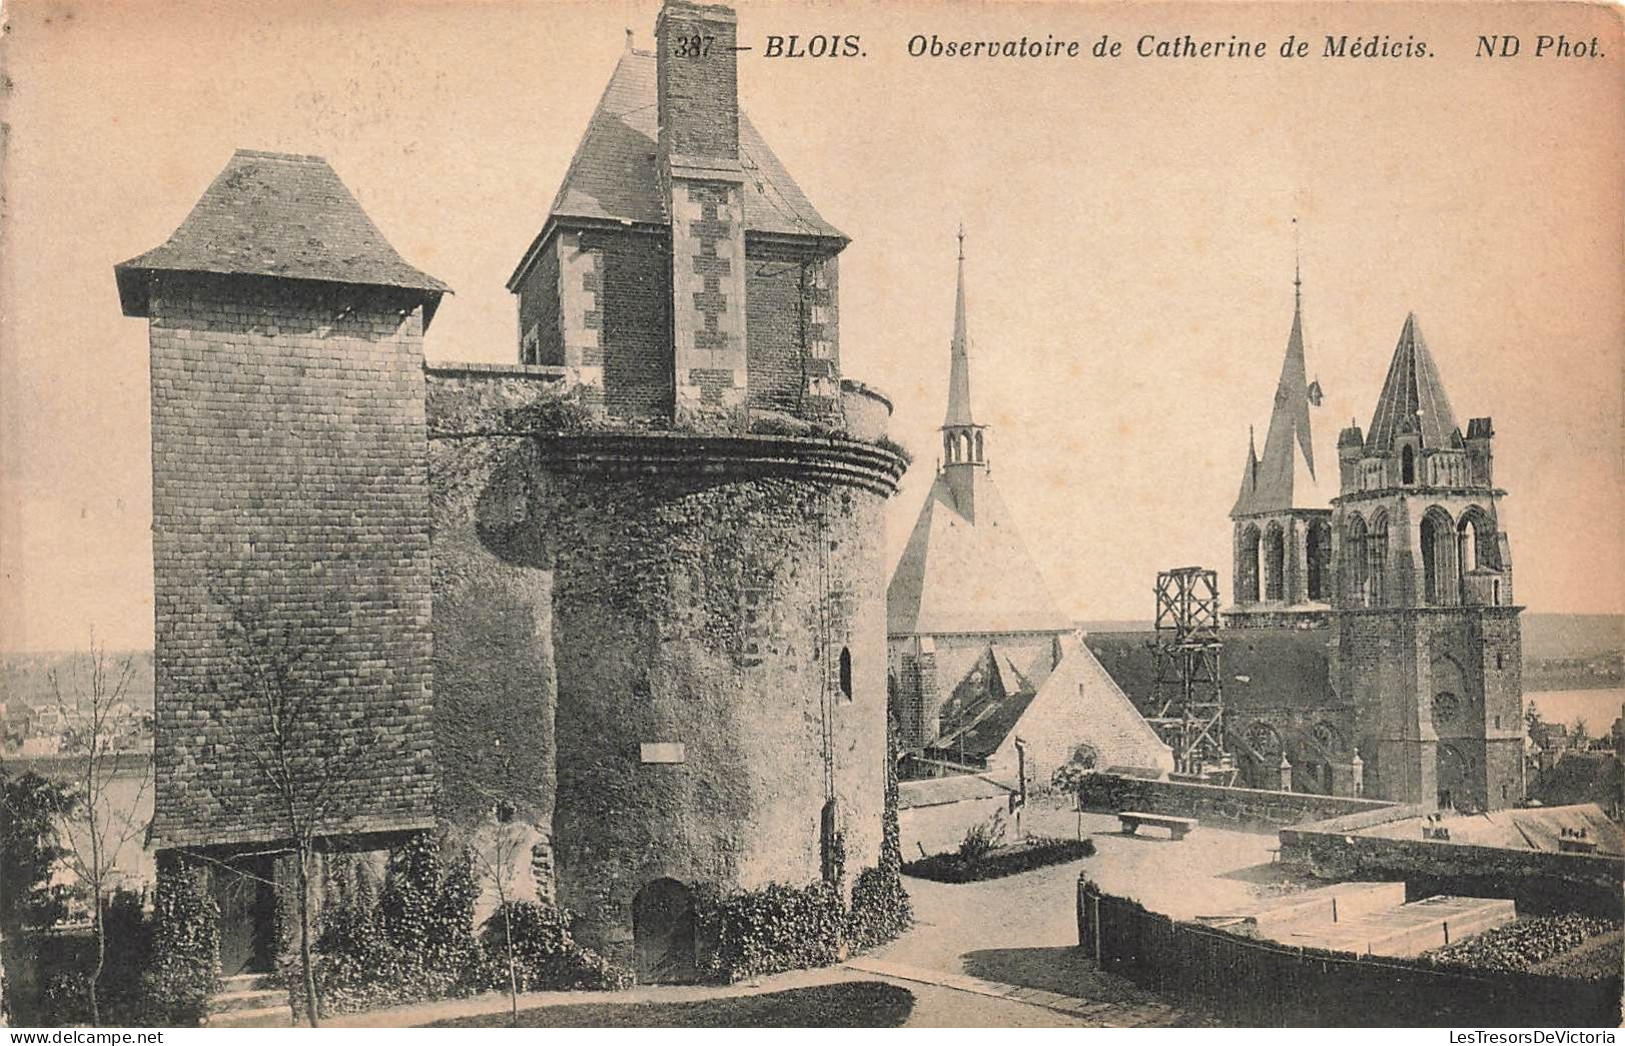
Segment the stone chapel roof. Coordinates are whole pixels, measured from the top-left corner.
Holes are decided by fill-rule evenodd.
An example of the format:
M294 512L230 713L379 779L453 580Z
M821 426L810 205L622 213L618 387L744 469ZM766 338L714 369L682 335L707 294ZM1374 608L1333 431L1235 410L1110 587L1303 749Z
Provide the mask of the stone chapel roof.
M536 245L543 241L556 221L574 219L663 225L669 222L659 180L657 157L657 60L652 52L630 49L622 55L597 106L550 209L548 222L508 283L512 290L528 266ZM742 110L739 115L740 162L745 176L744 213L747 232L835 239L848 239L818 213Z
M1460 448L1462 439L1435 363L1427 347L1415 314L1407 316L1375 409L1365 442L1365 451L1369 454L1387 453L1393 448L1395 435L1412 431L1420 433L1422 449L1427 450Z
M1040 573L986 470L977 467L968 479L975 485L973 520L960 511L947 476L937 475L886 592L888 635L979 634L1068 631L1074 626L1055 606Z
M397 288L421 293L427 319L448 287L402 260L326 160L322 157L238 149L186 218L164 244L114 267L125 314L147 316L151 274L162 272L246 275Z

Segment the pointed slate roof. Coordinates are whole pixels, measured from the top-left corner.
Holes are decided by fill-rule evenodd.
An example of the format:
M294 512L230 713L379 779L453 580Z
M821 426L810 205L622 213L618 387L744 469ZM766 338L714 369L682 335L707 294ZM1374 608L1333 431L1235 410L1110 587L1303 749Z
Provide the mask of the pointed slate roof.
M888 635L1069 631L1073 626L1055 605L988 472L977 468L967 479L974 487L975 522L959 511L948 477L938 473L887 589Z
M164 244L114 267L126 315L148 316L151 275L160 272L179 272L245 275L396 288L420 292L427 321L448 286L405 262L380 232L326 160L321 157L238 149L185 219Z
M1435 364L1413 312L1406 319L1369 427L1364 448L1369 455L1392 450L1395 436L1403 432L1419 432L1423 450L1457 448L1462 447L1462 438Z
M1296 295L1293 321L1275 395L1262 458L1255 458L1251 447L1240 493L1231 513L1232 517L1255 513L1327 506L1316 480L1310 412L1310 391L1305 360L1301 292Z
M659 176L657 157L658 114L657 61L652 51L626 50L616 66L553 201L545 226L508 282L512 290L522 278L534 254L558 220L574 219L663 225L669 222ZM740 161L745 176L744 217L748 232L847 240L843 233L823 219L741 109L739 116Z
M944 427L974 426L974 422L971 408L969 362L970 343L968 331L965 278L964 232L962 227L959 232L959 247L955 318L950 355L950 374L948 404Z

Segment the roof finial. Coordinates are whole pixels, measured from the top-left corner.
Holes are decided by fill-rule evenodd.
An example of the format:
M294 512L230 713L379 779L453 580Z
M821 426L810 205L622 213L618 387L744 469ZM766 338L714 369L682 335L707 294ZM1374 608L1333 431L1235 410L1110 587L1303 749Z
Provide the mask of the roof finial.
M629 52L634 49L634 29L629 26L625 28L625 50Z
M957 230L958 248L958 260L963 261L965 257L964 252L965 229L962 220Z
M1292 220L1294 239L1294 250L1295 272L1294 280L1295 296L1295 305L1301 305L1301 245L1299 237L1298 220L1295 215Z

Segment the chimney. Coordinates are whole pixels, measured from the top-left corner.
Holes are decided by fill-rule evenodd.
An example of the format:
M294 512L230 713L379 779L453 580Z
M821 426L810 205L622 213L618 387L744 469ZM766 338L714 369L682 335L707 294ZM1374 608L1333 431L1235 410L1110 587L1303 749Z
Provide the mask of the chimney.
M671 232L674 419L700 430L742 431L747 427L746 278L744 224L744 178L739 155L739 115L737 91L736 16L729 7L667 0L657 20L658 154Z
M738 21L733 10L723 5L705 5L669 0L663 6L656 23L657 58L658 144L661 161L689 167L699 160L738 161L739 149L736 34Z

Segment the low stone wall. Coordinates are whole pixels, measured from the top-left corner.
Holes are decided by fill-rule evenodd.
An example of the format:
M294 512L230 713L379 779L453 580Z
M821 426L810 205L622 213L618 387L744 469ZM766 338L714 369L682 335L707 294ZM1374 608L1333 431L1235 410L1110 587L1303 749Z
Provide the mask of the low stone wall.
M1512 898L1522 913L1562 911L1586 912L1616 919L1625 916L1620 884L1625 881L1625 858L1512 849L1436 840L1401 839L1355 834L1359 827L1340 820L1282 830L1280 860L1306 868L1317 876L1342 880L1404 880L1410 897L1441 893L1471 896Z
M1092 773L1082 778L1078 790L1084 808L1109 811L1134 810L1197 818L1204 823L1274 827L1312 823L1330 818L1392 810L1395 804L1377 800L1242 788Z

